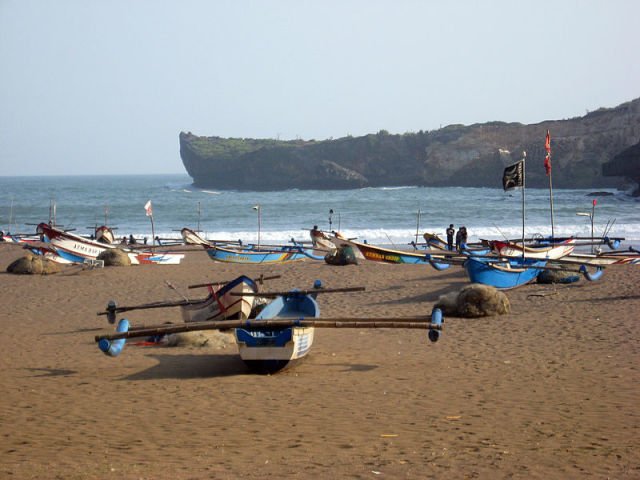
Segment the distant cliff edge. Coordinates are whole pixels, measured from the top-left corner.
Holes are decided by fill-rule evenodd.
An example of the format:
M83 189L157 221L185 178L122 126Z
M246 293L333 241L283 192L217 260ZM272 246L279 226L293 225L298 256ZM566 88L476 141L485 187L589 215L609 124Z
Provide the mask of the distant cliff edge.
M543 187L548 185L543 163L545 153L544 140L547 129L551 131L553 188L621 187L625 177L638 181L637 169L611 168L603 173L603 166L624 150L640 142L640 98L612 108L601 108L582 117L565 120L553 120L530 125L515 123L491 122L469 126L452 125L433 131L390 135L386 130L364 136L318 141L205 137L183 132L179 136L181 158L195 186L205 188L248 190L315 189L339 189L388 186L459 186L500 187L503 167L522 158L522 151L527 151L526 186ZM620 166L628 160L621 159Z
M635 190L633 193L634 196L640 196L640 142L621 152L610 161L603 164L603 175L608 176L612 176L625 177L631 179L635 184Z

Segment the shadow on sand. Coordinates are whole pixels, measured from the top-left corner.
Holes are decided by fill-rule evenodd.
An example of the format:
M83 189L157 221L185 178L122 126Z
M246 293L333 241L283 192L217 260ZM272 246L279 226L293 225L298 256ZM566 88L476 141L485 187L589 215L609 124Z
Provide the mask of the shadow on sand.
M220 354L203 355L199 354L185 354L181 355L163 354L151 354L150 357L156 360L158 364L143 371L124 377L123 380L144 380L167 379L188 379L222 377L241 375L250 372L238 355Z

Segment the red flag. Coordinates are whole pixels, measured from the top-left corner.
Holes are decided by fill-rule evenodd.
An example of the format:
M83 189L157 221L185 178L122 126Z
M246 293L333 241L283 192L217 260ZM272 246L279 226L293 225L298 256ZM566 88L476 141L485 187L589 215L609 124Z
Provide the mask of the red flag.
M546 155L544 161L544 165L547 177L548 176L549 176L551 172L551 159L550 155L551 151L550 138L550 133L548 129L547 131L545 141L545 145Z
M545 149L547 153L550 153L551 151L550 138L550 133L548 129L547 131L545 141Z
M595 199L593 199L592 204L594 207L596 206L597 202L597 200Z

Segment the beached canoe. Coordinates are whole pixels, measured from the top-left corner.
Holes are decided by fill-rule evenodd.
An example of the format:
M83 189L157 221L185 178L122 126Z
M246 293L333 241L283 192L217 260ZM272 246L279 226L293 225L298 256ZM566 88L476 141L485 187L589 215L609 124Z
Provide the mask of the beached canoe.
M260 373L273 373L293 364L306 356L312 345L314 337L314 327L304 326L289 326L284 328L266 330L262 329L236 328L235 335L240 357L251 370ZM255 319L254 324L259 325L260 321L279 319L312 319L320 317L320 310L313 294L299 294L294 290L288 294L277 297L266 306Z
M546 265L547 261L533 258L516 258L501 260L493 258L469 256L463 264L471 282L492 286L499 289L512 289L532 282Z
M46 250L55 252L51 259L60 263L83 263L96 260L99 255L109 249L119 248L127 254L134 265L143 264L177 265L184 258L184 254L160 252L155 250L134 250L115 244L108 244L88 239L70 232L51 226L46 223L40 223L36 229L43 237L43 241L50 244L51 248Z
M492 250L497 254L504 257L522 257L551 260L562 258L572 253L575 247L575 239L569 238L556 243L528 244L520 242L495 240L489 242Z
M324 257L315 256L311 250L298 246L262 247L252 246L236 247L213 245L209 246L205 245L206 252L212 260L222 262L231 263L254 264L266 264L281 263L304 260L310 258L316 260L323 260Z
M258 288L257 283L252 279L243 275L225 284L213 285L207 285L209 294L206 298L200 301L187 304L181 306L182 319L186 322L199 322L207 320L242 319L249 318L254 305L255 296L243 295L247 293L258 293Z
M382 247L359 242L353 239L348 239L337 233L333 233L330 238L333 244L338 248L350 246L358 258L379 262L399 264L421 264L429 262L429 258L426 254L419 251L406 251Z

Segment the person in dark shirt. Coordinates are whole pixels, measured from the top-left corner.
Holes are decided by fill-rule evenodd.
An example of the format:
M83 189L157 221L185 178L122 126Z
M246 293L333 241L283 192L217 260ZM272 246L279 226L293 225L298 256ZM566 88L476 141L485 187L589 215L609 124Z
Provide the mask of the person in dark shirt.
M448 247L449 250L453 250L453 244L455 231L454 226L455 225L451 224L450 225L446 230L447 243Z

